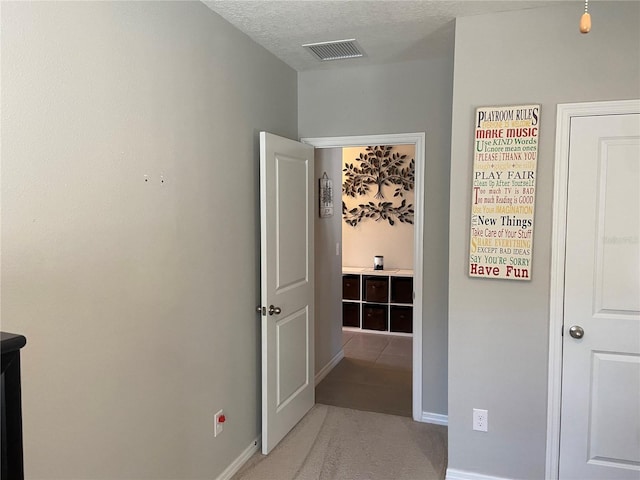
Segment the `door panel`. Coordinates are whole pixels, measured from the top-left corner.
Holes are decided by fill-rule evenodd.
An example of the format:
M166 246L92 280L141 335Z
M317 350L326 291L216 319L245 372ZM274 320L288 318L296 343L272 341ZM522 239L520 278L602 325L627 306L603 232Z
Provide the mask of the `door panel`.
M640 338L640 167L640 115L612 115L573 118L571 126L566 245L561 432L560 445L560 478L599 479L640 479ZM584 331L583 338L574 338L570 333L571 326L580 326Z
M640 464L640 448L638 448L638 425L640 425L640 410L637 396L627 394L627 388L631 392L640 392L640 357L636 355L592 352L592 379L591 392L592 406L589 422L590 441L588 458L591 462L623 468Z
M283 155L275 155L275 171L277 202L275 208L277 232L276 239L278 256L276 261L278 290L289 288L308 282L309 259L308 250L309 235L306 226L309 221L309 211L307 202L300 199L306 199L308 186L308 164L297 159ZM300 226L304 226L304 230L299 231ZM292 232L296 232L295 236Z
M596 312L625 312L635 316L640 310L640 277L637 272L640 267L640 255L637 247L638 237L638 220L640 216L640 176L638 172L640 152L637 139L629 138L607 138L601 140L600 173L600 197L598 230L596 234L598 266L596 281ZM624 211L623 215L615 214Z
M305 388L310 384L309 373L309 360L305 346L308 342L309 331L308 324L308 312L304 309L276 322L278 368L277 369L277 409L280 410L298 394L300 390ZM300 359L305 360L300 363Z
M313 166L314 151L313 147L261 131L261 271L262 333L262 452L268 454L314 404L313 360L314 356L314 312L313 215Z

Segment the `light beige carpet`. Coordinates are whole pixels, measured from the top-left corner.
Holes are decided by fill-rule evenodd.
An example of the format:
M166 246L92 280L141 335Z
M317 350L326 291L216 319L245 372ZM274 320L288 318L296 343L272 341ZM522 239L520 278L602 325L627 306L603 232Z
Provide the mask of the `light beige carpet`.
M447 465L447 427L415 422L409 418L391 415L353 410L339 407L317 404L267 457L256 453L232 479L239 480L391 480L444 479Z

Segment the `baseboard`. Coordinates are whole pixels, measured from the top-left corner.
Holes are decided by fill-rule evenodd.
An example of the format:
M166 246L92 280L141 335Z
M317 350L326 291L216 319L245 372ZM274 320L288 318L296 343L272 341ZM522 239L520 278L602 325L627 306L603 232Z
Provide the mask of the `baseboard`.
M499 477L481 474L462 470L451 469L447 469L445 480L510 480L503 477Z
M420 421L423 423L428 423L447 426L448 424L448 415L445 415L428 412L422 412L422 416Z
M216 480L227 480L231 479L250 458L254 454L260 449L261 445L261 436L258 436L217 478Z
M317 386L330 372L344 357L344 351L345 350L341 349L315 376L315 385Z

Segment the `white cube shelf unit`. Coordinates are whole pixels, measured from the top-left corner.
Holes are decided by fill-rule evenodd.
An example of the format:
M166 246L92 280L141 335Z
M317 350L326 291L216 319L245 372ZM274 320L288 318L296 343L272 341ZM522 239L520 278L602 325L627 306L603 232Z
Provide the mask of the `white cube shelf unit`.
M350 330L358 330L377 333L411 336L413 329L413 271L400 269L380 270L375 270L371 268L351 267L343 267L343 328Z

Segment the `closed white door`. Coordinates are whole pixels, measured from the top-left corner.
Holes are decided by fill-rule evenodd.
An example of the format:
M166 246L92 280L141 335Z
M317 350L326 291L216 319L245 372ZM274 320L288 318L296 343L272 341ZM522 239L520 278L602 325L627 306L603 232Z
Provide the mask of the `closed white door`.
M315 403L314 378L314 264L313 197L314 147L261 131L260 179L261 217L262 385L262 453L268 454Z
M605 479L609 480L640 479L640 148L640 114L576 117L571 120L566 247L562 394L559 479Z

